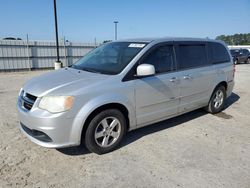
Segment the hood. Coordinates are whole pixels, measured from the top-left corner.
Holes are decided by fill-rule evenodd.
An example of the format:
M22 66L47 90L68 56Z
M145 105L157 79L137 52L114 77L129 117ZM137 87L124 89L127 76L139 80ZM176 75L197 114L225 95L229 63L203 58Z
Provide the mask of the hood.
M34 78L26 82L23 88L25 92L29 93L35 96L40 97L50 93L52 93L58 90L62 91L63 88L65 91L64 95L69 93L71 89L67 90L66 88L73 85L77 85L79 83L81 88L85 86L87 86L95 84L108 78L109 76L110 75L106 75L82 71L76 69L70 68L64 68L59 70L50 72Z

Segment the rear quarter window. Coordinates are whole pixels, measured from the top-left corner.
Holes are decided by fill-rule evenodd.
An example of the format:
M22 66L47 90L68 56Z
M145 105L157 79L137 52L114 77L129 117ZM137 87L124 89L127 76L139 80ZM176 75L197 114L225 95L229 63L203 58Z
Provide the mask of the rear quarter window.
M227 50L222 44L218 43L209 42L208 44L209 60L210 62L214 64L221 63L230 62L230 57Z

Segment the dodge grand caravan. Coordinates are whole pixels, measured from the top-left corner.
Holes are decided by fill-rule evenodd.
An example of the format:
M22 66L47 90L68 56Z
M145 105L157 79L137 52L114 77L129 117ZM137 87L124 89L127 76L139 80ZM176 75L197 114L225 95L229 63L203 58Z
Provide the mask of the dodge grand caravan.
M226 98L231 94L234 84L234 66L228 49L223 42L207 39L173 38L164 38L162 39L142 39L118 41L104 44L89 53L71 66L36 77L27 82L20 91L17 104L21 131L32 141L44 147L55 148L74 146L84 143L88 150L100 154L109 152L117 148L127 131L131 130L157 122L203 107L210 113L217 113L223 110Z

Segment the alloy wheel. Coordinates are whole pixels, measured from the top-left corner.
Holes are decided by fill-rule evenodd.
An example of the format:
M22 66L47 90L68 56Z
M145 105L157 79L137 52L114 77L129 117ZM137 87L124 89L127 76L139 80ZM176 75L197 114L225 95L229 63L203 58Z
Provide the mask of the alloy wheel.
M214 101L213 99L214 108L218 109L219 108L220 108L223 103L224 98L223 94L224 95L222 91L220 90L218 90L215 94Z
M108 147L112 145L116 142L119 137L121 133L121 124L119 120L117 118L113 117L106 117L108 118L104 118L98 125L95 130L95 134L94 135L96 144L101 147Z

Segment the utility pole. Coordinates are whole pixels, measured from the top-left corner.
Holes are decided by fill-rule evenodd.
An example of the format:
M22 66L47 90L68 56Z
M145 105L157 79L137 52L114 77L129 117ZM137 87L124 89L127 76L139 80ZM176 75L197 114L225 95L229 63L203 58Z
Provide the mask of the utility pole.
M55 69L60 69L62 66L62 64L59 58L59 48L58 35L58 31L57 16L57 11L56 4L56 0L54 0L54 10L55 26L56 42L56 49L57 55L57 59L55 63Z
M66 44L65 35L63 39L64 43L64 54L65 62L65 66L68 66L67 55L67 51Z
M115 40L117 40L117 25L119 22L118 21L114 21L115 27Z

